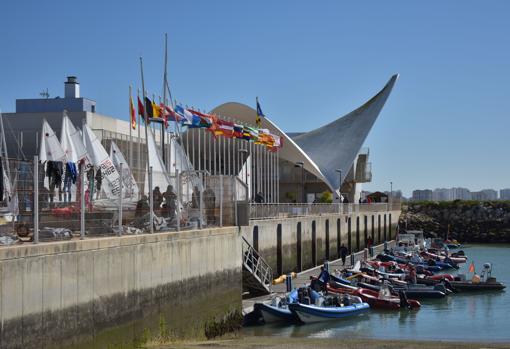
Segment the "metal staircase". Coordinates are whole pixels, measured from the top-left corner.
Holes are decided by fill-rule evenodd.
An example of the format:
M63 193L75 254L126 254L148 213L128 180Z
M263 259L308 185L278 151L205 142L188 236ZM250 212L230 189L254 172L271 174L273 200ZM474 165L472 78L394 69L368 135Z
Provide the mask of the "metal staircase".
M248 292L253 296L271 293L272 273L271 267L249 243L243 236L242 238L243 273L243 291Z

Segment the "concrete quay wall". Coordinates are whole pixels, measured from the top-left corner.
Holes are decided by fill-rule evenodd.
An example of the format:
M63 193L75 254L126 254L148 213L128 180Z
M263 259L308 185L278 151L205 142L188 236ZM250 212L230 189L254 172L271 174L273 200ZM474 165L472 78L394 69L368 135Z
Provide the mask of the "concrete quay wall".
M241 311L242 267L240 234L237 227L192 231L81 240L9 247L0 249L0 316L2 324L0 331L0 348L86 348L131 347L144 334L157 332L162 323L174 336L203 336L204 322L219 318L232 311Z
M353 253L362 250L366 245L366 240L370 236L374 239L374 243L378 244L394 238L400 212L399 210L391 211L366 212L339 214L324 214L313 216L271 219L251 220L250 225L242 228L242 236L260 252L262 256L272 267L274 276L293 271L301 271L322 264L325 259L332 260L339 258L338 250L342 243Z

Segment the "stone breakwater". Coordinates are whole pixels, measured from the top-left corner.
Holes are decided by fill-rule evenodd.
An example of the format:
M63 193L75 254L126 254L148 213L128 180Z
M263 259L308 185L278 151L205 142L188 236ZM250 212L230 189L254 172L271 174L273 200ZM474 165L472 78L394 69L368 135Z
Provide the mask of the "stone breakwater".
M410 203L403 205L399 223L402 228L407 225L407 229L412 230L423 230L427 237L445 237L449 226L449 238L459 240L460 242L495 243L510 243L510 202L504 202L453 201L449 202L422 202Z

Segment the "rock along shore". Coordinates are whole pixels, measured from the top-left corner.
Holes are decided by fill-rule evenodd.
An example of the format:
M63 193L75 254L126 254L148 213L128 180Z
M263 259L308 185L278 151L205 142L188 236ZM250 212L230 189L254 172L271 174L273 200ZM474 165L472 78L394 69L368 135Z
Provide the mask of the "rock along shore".
M423 230L427 237L440 237L445 238L449 229L449 239L456 239L461 242L465 243L470 242L475 243L510 243L510 201L504 201L483 202L473 201L463 201L458 200L447 202L413 202L407 203L402 206L402 211L399 222L401 228L407 227L410 230Z

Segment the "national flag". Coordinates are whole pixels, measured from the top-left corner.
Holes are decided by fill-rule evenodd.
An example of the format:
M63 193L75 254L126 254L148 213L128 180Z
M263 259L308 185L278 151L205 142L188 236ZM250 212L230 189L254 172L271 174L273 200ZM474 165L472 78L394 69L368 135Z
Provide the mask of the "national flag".
M188 109L192 114L194 118L194 124L196 125L195 127L205 128L209 128L211 127L213 123L212 119L212 115L205 114L195 110L189 109Z
M471 273L475 273L475 267L474 262L471 262L470 266L469 267L469 272Z
M191 126L193 121L193 117L191 113L180 105L176 105L175 108L175 112L179 115L181 119L180 121L182 125L187 126Z
M250 137L250 141L251 140L257 143L259 135L259 131L257 129L250 127L244 127L248 129Z
M261 117L265 117L265 116L262 111L258 100L258 97L256 97L256 123L257 127L261 128Z
M234 130L234 123L229 121L221 120L223 119L218 119L217 125L218 123L218 128L221 132L222 135L228 138L233 138Z
M164 105L162 103L161 107L163 111L163 115L166 116L168 122L168 120L169 120L177 122L180 122L182 118L181 117L178 113L176 113L174 109L170 106Z
M282 139L280 136L272 134L273 142L272 146L269 147L269 150L273 152L279 151L277 150L280 149L282 145Z
M132 96L130 95L129 107L130 111L131 125L132 129L136 129L136 117L134 105Z
M153 102L147 97L145 97L145 106L146 114L147 118L152 118L154 117L153 110Z
M144 106L142 102L139 97L137 97L138 103L138 115L139 115L143 117L145 116L145 111Z
M271 145L273 141L271 136L269 130L265 129L259 129L258 132L258 139L254 142L257 144L267 145L267 146Z
M250 129L247 126L243 126L242 134L242 138L245 140L250 141L251 139Z
M165 104L161 103L160 106L161 117L162 117L164 121L165 127L168 127L168 120L175 120L175 113L172 108L171 106L166 106Z
M216 138L218 130L218 118L214 115L210 115L211 117L211 125L208 129L207 127L207 131L211 132L214 138Z
M161 118L161 111L159 106L153 101L152 103L152 107L153 117L156 118Z
M233 135L234 138L243 138L243 125L238 124L234 124L234 128Z

